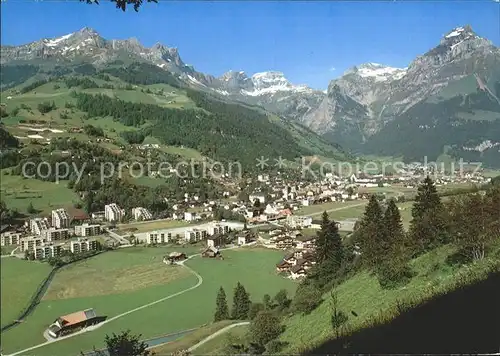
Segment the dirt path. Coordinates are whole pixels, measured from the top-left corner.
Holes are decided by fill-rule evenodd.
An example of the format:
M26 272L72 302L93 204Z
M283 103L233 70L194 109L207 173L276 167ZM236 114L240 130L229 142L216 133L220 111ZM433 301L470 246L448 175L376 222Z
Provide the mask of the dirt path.
M195 350L202 345L220 335L225 333L235 327L241 326L248 325L251 323L249 322L239 322L241 323L237 323L229 325L225 327L210 335L193 346L188 349L189 353Z

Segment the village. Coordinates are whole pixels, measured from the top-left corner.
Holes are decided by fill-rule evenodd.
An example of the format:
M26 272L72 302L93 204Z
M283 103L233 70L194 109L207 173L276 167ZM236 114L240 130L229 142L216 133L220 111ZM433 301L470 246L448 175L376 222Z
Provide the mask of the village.
M254 242L265 247L284 250L287 254L277 266L277 271L294 279L302 278L313 264L315 231L320 228L320 221L315 217L332 207L338 208L361 205L367 201L372 194L379 194L382 202L389 197L403 201L415 193L415 187L425 172L417 164L400 174L384 177L380 175L354 174L344 179L328 172L324 178L317 181L291 180L279 175L260 174L254 179L248 179L245 184L255 187L251 193L224 192L219 200L201 201L198 196L185 194L183 200L173 202L171 216L158 218L145 208L137 207L128 212L114 203L107 204L103 211L88 214L81 209L69 209L59 208L52 211L51 215L31 218L21 227L1 226L0 246L11 248L11 255L28 259L45 260L59 256L65 251L77 254L100 249L103 245L109 248L140 245L153 246L169 244L180 245L202 243L206 248L206 255L218 256L218 249L228 244L245 245ZM483 184L489 180L479 174L467 173L453 177L444 177L436 181L437 186ZM353 233L358 216L337 221L338 229L346 234ZM232 220L223 219L220 210L230 213Z

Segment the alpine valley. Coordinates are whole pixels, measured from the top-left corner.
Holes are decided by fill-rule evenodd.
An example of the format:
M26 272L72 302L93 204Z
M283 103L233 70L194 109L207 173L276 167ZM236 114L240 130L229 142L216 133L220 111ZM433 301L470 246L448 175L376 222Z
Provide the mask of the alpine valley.
M444 155L476 162L480 161L489 166L500 166L500 50L489 41L475 33L470 26L454 28L440 40L434 48L416 58L405 68L394 68L375 63L368 63L355 66L330 83L326 91L290 83L281 72L272 71L248 75L243 71L230 71L218 77L196 71L194 67L183 62L176 48L170 48L158 43L150 48L143 47L137 39L117 40L105 40L95 31L88 28L57 38L45 39L19 46L1 46L2 89L20 90L34 83L46 83L61 77L107 75L133 85L166 84L222 102L269 114L278 120L270 121L281 128L286 127L286 134L279 133L284 140L309 141L295 153L325 155L331 154L344 155L341 148L359 154L400 157L407 161L435 160Z

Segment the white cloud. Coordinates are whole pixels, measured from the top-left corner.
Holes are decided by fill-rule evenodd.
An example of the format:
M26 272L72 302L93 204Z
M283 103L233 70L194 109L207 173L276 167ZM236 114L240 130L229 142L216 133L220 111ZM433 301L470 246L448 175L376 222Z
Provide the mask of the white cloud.
M334 71L337 69L334 67L330 67L329 71L333 72ZM493 0L496 1L500 1L500 0Z
M499 3L500 3L500 0L493 0L494 2Z

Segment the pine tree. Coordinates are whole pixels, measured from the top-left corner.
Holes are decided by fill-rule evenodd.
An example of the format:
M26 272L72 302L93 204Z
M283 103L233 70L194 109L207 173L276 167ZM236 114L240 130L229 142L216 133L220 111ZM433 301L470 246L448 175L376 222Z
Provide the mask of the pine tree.
M339 233L338 227L335 221L330 221L327 213L324 211L322 218L322 222L320 231L317 234L315 256L316 260L316 264L310 275L310 277L318 282L320 286L324 285L328 281L335 277L342 263L343 257L343 247L341 237Z
M215 322L229 319L229 309L227 304L226 295L224 290L222 286L221 286L217 295L216 302L216 309L214 317Z
M384 258L383 244L385 240L385 230L382 211L376 195L372 195L356 232L356 239L361 248L362 260L365 266L369 268L377 266Z
M315 256L316 263L320 264L330 259L332 255L334 247L334 242L331 237L334 230L328 215L326 211L325 211L322 216L321 230L317 232Z
M428 175L419 187L412 210L412 220L410 224L410 233L411 239L417 253L427 250L440 242L444 242L446 238L446 227L443 207L435 185L431 178Z
M380 246L381 250L385 251L385 258L381 259L379 264L376 268L379 281L382 286L387 286L392 284L396 284L403 281L408 275L408 268L407 264L411 255L407 240L407 235L404 230L399 210L394 200L391 199L384 214L383 223L385 230Z
M242 284L239 281L234 291L233 302L232 314L231 315L232 319L243 320L247 319L249 314L251 303L249 296Z

